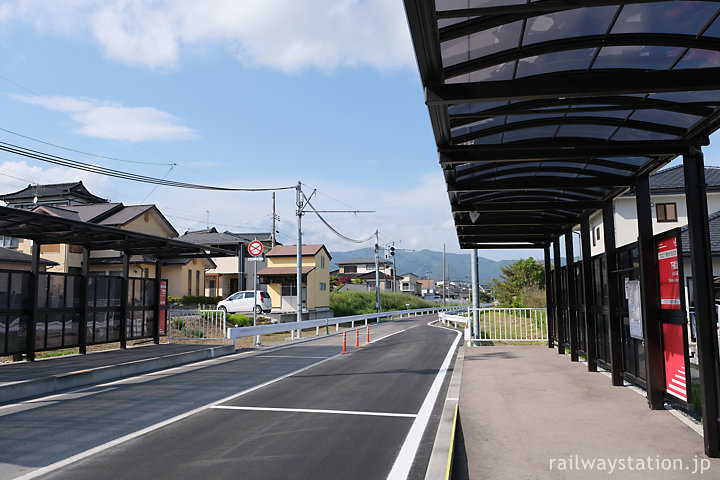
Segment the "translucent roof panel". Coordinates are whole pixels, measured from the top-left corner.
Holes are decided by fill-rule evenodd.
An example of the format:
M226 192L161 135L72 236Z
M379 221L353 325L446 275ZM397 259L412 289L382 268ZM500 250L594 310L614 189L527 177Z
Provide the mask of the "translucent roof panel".
M462 83L473 82L490 81L509 80L513 78L516 62L513 61L500 64L499 65L475 71L469 74L461 75L446 79L446 83Z
M596 50L594 47L590 49L584 49L565 51L525 58L521 59L518 64L517 74L517 78L568 70L584 70L589 67Z
M635 120L655 123L680 127L689 128L699 121L703 117L664 110L648 109L646 110L638 110L631 116L631 120Z
M485 111L490 109L505 106L509 103L506 101L498 101L496 102L472 103L465 103L454 105L448 106L448 112L450 115L475 113Z
M626 128L620 128L617 133L611 139L615 141L642 140L652 140L656 141L665 140L673 140L678 138L678 136L669 134L629 128L625 127Z
M707 68L720 66L720 52L712 50L696 49L689 49L685 55L681 59L675 68L679 69L688 68Z
M650 98L670 101L678 103L698 102L701 103L706 102L710 104L720 103L720 90L706 90L704 91L688 91L653 93L650 94Z
M472 8L491 7L501 6L522 4L526 3L526 0L436 0L435 3L438 11Z
M615 110L613 111L599 111L583 112L581 111L568 113L568 117L589 117L612 118L625 118L631 114L632 110Z
M568 10L535 17L528 19L523 40L523 45L549 41L570 37L593 35L601 35L606 33L617 10L617 6L604 6L593 8Z
M598 57L593 66L594 69L611 69L616 68L649 69L660 70L669 69L684 52L684 49L676 47L646 46L629 45L625 46L605 47L600 50Z
M558 137L571 137L594 138L606 140L615 132L616 127L603 125L585 125L582 124L578 125L562 125L559 129L556 135Z
M720 7L717 3L711 2L676 1L674 2L665 2L634 4L625 5L612 30L611 34L622 33L663 33L696 35L718 11Z
M513 23L508 24L462 37L446 41L441 44L441 50L444 66L450 66L516 47L521 32L522 22L518 21Z
M703 35L711 37L720 37L720 18L717 18L712 24L705 32Z
M552 125L550 126L544 126L520 129L508 131L504 133L503 139L503 143L514 142L524 140L552 137L557 129L557 126Z

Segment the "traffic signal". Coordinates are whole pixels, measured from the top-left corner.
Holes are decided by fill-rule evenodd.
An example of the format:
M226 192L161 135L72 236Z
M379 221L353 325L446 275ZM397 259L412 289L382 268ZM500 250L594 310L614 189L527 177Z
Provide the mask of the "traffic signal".
M390 255L393 256L395 255L395 248L396 247L392 246L390 248Z

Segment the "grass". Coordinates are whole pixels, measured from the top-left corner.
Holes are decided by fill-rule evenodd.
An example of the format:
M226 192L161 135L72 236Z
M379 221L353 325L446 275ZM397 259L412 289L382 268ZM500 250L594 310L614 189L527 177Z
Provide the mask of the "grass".
M64 356L78 354L79 350L76 348L74 349L64 349L49 351L41 352L35 355L37 359Z
M526 315L504 315L503 312L495 312L491 313L481 312L479 321L480 325L479 339L484 340L490 340L494 337L501 337L506 341L521 340L540 331L547 332L547 317L545 311L528 311Z
M330 307L336 317L376 313L376 292L360 292L350 291L348 292L333 292L330 296ZM388 293L380 292L381 311L391 311L437 307L438 304L421 298L414 295L402 293Z

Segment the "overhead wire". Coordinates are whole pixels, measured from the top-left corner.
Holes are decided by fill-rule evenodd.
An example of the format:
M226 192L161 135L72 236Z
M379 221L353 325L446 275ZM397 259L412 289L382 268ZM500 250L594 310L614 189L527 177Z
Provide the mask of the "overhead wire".
M4 142L0 142L0 150L16 155L67 167L127 180L181 188L192 189L220 191L243 191L247 192L268 191L274 191L296 189L296 186L261 188L243 188L225 187L196 184L166 180L98 166L22 147Z
M376 233L374 231L371 236L366 239L362 239L360 240L351 238L344 235L337 230L328 223L318 212L310 202L308 198L303 194L303 197L305 197L306 203L317 216L325 226L329 229L339 237L345 240L350 242L359 244L368 242L374 238Z

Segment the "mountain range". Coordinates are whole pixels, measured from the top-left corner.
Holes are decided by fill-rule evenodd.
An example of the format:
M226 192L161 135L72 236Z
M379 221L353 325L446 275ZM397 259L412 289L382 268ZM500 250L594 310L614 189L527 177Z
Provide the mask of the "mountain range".
M413 273L421 278L428 277L437 280L443 280L443 253L429 250L421 250L416 252L396 251L396 261L397 274ZM448 278L455 281L469 281L471 277L471 254L445 253L446 266L449 273ZM501 277L501 267L512 264L516 260L504 260L496 261L478 256L478 268L479 284L489 284L492 279ZM332 259L331 263L333 269L337 269L337 263L357 258L368 259L373 258L374 254L372 247L343 252L330 252ZM384 251L380 251L380 258L384 260Z

